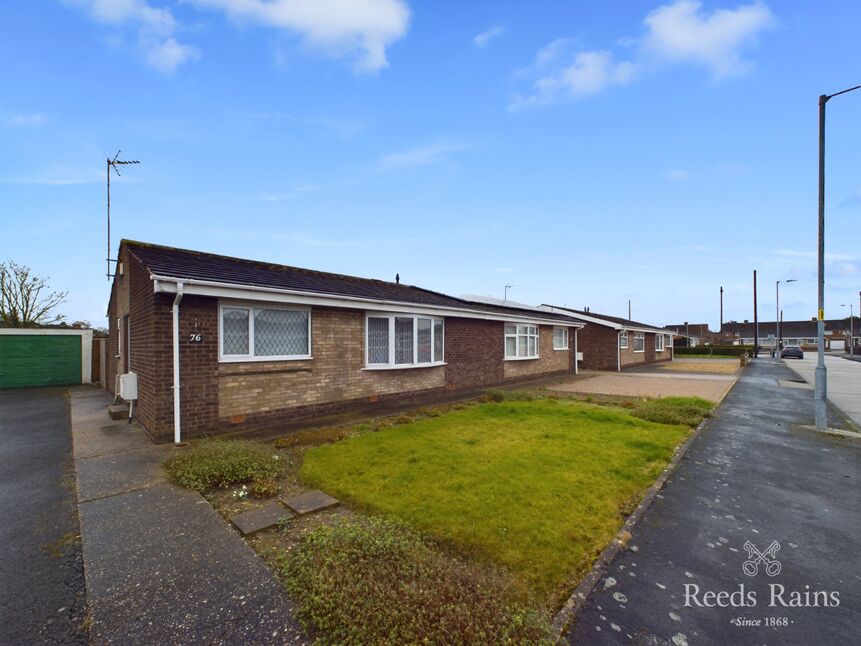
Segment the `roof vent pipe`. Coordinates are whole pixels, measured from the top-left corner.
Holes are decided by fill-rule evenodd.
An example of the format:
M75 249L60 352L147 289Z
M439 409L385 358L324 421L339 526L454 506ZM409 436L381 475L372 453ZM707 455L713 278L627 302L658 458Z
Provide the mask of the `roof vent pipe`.
M400 284L400 278L399 273L396 273L396 275L395 280L396 284Z

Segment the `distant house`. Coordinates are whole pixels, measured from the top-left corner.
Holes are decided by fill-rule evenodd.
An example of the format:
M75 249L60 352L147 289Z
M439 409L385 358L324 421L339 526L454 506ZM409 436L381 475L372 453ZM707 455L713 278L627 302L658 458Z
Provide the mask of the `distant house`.
M708 324L704 323L684 323L680 324L667 325L663 329L673 332L678 346L683 347L694 347L707 344L712 344L719 341L720 335L709 330Z
M421 401L447 392L470 391L533 377L576 373L577 331L585 324L565 313L481 304L408 285L330 273L124 240L121 244L109 304L108 385L113 392L119 383L137 382L136 417L154 438L163 441L196 435L273 426L345 410L393 401Z
M848 350L850 341L850 328L854 335L852 341L856 347L861 345L861 321L856 315L850 324L849 316L843 319L829 319L824 321L825 335L825 351ZM798 321L784 321L780 323L779 333L784 346L799 346L806 350L817 351L817 323L816 319ZM755 324L748 321L741 323L732 321L724 324L723 332L734 340L734 344L753 345L755 333ZM758 337L760 346L768 349L777 345L777 327L775 321L759 321Z
M578 346L582 355L582 367L587 369L620 371L629 368L673 359L673 333L664 329L630 320L601 314L590 311L573 309L549 305L544 305L550 312L565 313L586 325L578 334Z

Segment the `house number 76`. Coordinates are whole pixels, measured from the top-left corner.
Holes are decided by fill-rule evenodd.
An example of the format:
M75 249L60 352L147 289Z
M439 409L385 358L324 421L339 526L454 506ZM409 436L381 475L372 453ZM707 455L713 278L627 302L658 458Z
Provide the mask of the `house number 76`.
M202 334L196 333L194 333L189 335L189 341L192 343L200 343L202 340Z

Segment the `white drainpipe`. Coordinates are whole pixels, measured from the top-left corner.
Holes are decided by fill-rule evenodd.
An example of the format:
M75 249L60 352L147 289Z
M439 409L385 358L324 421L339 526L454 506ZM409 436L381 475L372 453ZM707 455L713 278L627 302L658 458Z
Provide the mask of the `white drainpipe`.
M578 359L577 361L578 353L578 338L577 334L578 332L578 328L574 328L574 355L575 375L579 374Z
M174 440L177 445L181 442L181 413L180 390L180 370L179 331L179 307L183 294L183 282L178 282L176 286L176 295L173 304L172 311L173 333L173 390L174 412Z
M620 339L622 331L621 329L617 334L617 371L621 372L621 346Z

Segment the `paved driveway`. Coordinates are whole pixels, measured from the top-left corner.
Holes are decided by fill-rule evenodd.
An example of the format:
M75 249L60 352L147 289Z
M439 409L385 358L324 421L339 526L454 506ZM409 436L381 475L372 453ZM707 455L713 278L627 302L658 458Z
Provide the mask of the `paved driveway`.
M710 374L695 374L689 373L633 371L629 372L609 372L581 373L583 377L547 387L548 389L563 392L642 397L694 396L716 402L720 401L736 381L736 375Z
M858 627L861 620L861 576L858 553L861 524L858 488L861 483L861 442L803 429L813 418L812 390L780 386L780 380L792 380L791 370L767 358L753 361L694 443L635 528L628 548L614 560L585 603L579 619L566 636L570 643L614 646L621 643L655 646L796 644L800 646L858 643ZM752 572L744 571L748 543L766 553L774 540L780 546L769 554L782 564L779 572L768 572L763 562ZM830 410L835 425L840 421L839 412ZM820 593L828 593L827 605Z
M62 388L42 389L0 390L0 539L0 644L86 643L86 636L79 627L84 615L85 595L83 570L72 465L68 401Z

